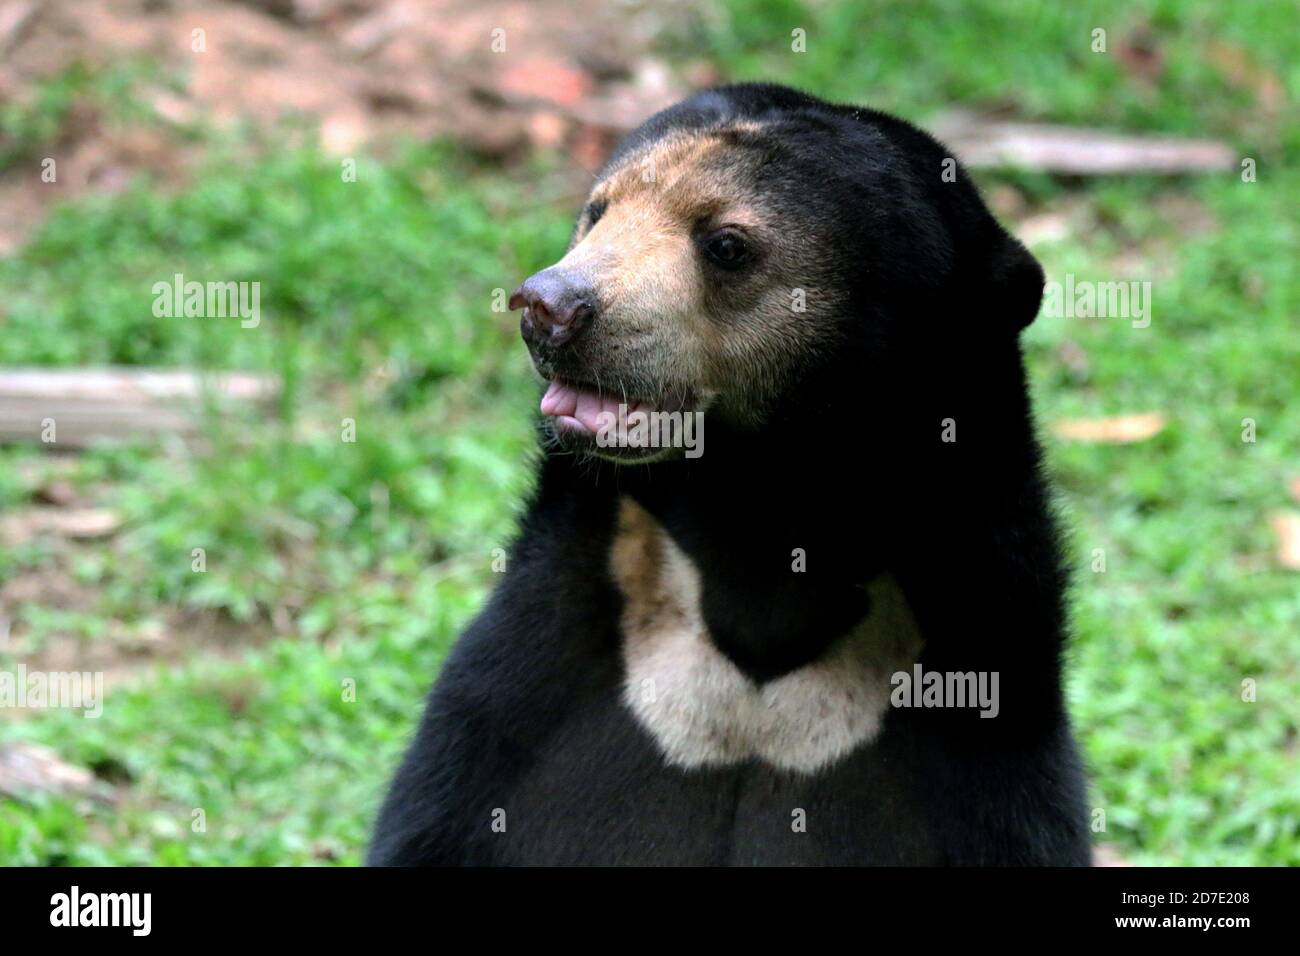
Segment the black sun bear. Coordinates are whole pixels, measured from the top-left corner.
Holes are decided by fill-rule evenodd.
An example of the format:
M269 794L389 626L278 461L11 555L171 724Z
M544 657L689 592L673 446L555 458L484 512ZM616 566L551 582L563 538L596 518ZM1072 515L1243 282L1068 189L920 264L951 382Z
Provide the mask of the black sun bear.
M379 865L452 864L1088 864L1089 848L1083 778L1060 687L1066 577L1033 425L1018 334L1037 314L1044 277L1034 258L994 220L963 171L939 143L901 120L765 84L706 90L652 118L624 140L594 184L565 256L521 285L510 301L535 368L548 383L541 404L542 457L534 491L497 590L451 652L381 812L368 860Z

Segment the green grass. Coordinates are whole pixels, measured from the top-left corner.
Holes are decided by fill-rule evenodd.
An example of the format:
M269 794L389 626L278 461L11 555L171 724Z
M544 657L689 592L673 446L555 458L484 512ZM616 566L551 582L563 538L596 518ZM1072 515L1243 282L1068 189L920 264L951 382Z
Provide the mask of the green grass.
M91 610L16 608L17 636L0 667L69 632L86 642L114 640L110 620L130 631L197 613L258 638L233 656L196 647L186 664L139 676L94 720L48 711L5 725L4 734L45 744L116 785L118 805L83 807L61 799L0 802L0 863L357 863L374 808L442 655L492 582L490 552L507 538L528 471L532 390L511 315L493 311L493 293L553 259L567 237L570 210L536 200L536 170L477 169L448 149L411 148L361 162L356 184L310 146L281 151L214 143L210 164L188 189L167 195L142 182L118 197L85 199L62 209L18 255L0 262L0 365L110 363L236 367L276 372L287 384L277 415L223 417L209 423L207 451L184 456L146 445L81 455L72 477L85 496L123 512L125 529L108 544L0 551L0 576L39 570L76 577L96 596ZM669 43L670 56L712 58L733 78L778 79L922 119L953 103L999 108L1018 116L1224 138L1261 162L1259 183L1226 177L1068 182L1030 174L985 177L985 186L1018 191L1030 216L1077 207L1065 238L1034 247L1050 276L1152 281L1152 326L1134 330L1125 320L1040 318L1025 337L1041 419L1162 411L1168 426L1146 443L1112 446L1047 441L1077 567L1070 697L1109 842L1135 862L1165 864L1300 864L1300 650L1300 579L1273 565L1268 513L1288 506L1287 483L1300 473L1298 224L1300 178L1280 158L1300 143L1300 125L1258 106L1255 87L1223 66L1222 44L1239 50L1295 101L1300 46L1276 5L1106 4L825 3L808 10L778 0L737 0ZM260 281L263 323L255 330L221 319L154 319L150 286L178 271L188 278ZM1105 25L1112 52L1139 26L1153 36L1167 67L1150 82L1129 77L1115 55L1089 52L1089 29ZM0 448L0 511L27 503L39 450ZM0 119L27 154L47 135L33 114ZM1210 225L1192 230L1172 211L1175 199ZM792 28L808 30L808 54L788 52ZM1242 679L1257 680L1258 702L1241 701ZM1245 417L1258 422L1258 442L1240 441ZM206 549L207 572L191 571L192 548ZM356 443L340 440L342 419L356 420ZM1095 548L1106 550L1106 573L1089 570ZM191 829L194 810L204 810L206 833Z
M1291 267L1297 245L1296 225L1285 211L1300 200L1300 177L1269 185L1209 182L1187 188L1222 224L1219 233L1201 237L1173 237L1171 274L1152 283L1152 326L1142 330L1116 319L1040 319L1027 337L1040 411L1046 419L1154 410L1168 415L1167 429L1145 444L1111 446L1053 443L1050 461L1072 519L1077 568L1074 663L1069 690L1093 773L1096 805L1107 810L1109 840L1121 844L1137 862L1204 864L1295 864L1300 861L1300 758L1293 743L1300 718L1299 588L1296 572L1274 568L1268 514L1288 505L1287 484L1300 474L1300 415L1293 400L1300 361L1300 287ZM1108 260L1112 238L1094 234L1039 251L1051 275L1070 270L1087 276ZM1145 189L1099 189L1098 204L1122 197L1127 212L1114 228L1122 233L1130 219L1148 242L1159 242L1160 225L1142 226ZM1085 351L1090 367L1082 376L1057 359L1055 349L1067 338ZM1258 681L1258 702L1242 702L1242 680ZM1241 441L1246 417L1260 428L1255 444ZM1106 572L1091 571L1094 548L1105 549Z
M1226 7L1169 0L1050 3L1031 0L878 0L872 3L832 2L805 4L790 0L731 0L682 37L684 51L727 64L730 79L777 80L806 88L828 98L856 102L920 119L955 105L1011 110L1021 117L1205 136L1224 135L1266 148L1277 158L1300 142L1300 126L1282 122L1284 107L1263 108L1255 95L1261 80L1238 62L1270 72L1293 105L1300 92L1300 64L1295 59L1294 11L1267 0L1247 0ZM1154 49L1164 66L1151 80L1136 80L1126 64L1126 48ZM1106 52L1093 52L1093 29L1106 30ZM792 30L804 30L806 53L793 52Z
M357 183L343 182L338 163L305 148L245 165L220 155L194 188L171 196L140 187L108 200L89 200L60 211L18 258L0 262L8 334L0 340L0 364L121 363L262 369L285 380L284 418L226 417L209 423L207 452L187 459L142 447L87 453L74 479L124 515L125 528L108 549L82 549L80 570L99 590L98 612L77 617L94 640L96 619L134 621L178 609L211 611L273 634L272 644L230 664L201 659L162 680L116 696L99 721L51 713L9 727L8 734L50 742L72 763L123 767L129 798L117 811L95 813L91 829L68 807L0 805L0 862L303 862L323 858L356 862L381 778L391 769L439 658L491 578L492 549L506 542L531 453L529 372L514 353L515 320L494 308L495 292L542 265L567 236L568 218L554 209L528 218L511 212L534 201L522 189L476 175L449 151L411 149L383 164L363 161ZM154 319L151 287L172 274L261 282L261 325L244 330L236 319ZM21 505L31 489L15 477L30 448L0 451L0 507ZM30 631L11 652L31 651L45 632L75 624L69 616L20 606L17 619ZM69 562L40 548L0 555L0 574ZM189 830L192 809L204 808L210 829L203 839ZM342 703L342 680L357 681L357 703ZM192 571L192 549L206 550L206 572ZM344 418L355 421L355 442L342 441Z

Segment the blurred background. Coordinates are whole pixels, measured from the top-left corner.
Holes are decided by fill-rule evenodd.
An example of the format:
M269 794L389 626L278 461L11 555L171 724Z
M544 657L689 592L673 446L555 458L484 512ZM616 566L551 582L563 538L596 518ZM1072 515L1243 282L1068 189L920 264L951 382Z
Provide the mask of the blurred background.
M1300 274L1296 274L1300 175L1285 162L1300 150L1300 15L1294 2L945 2L350 0L0 0L0 673L103 673L103 716L44 706L0 706L0 864L357 864L374 812L444 653L493 583L493 552L507 543L528 480L536 386L501 293L560 254L594 171L624 131L692 89L737 78L771 80L894 112L944 134L971 165L992 208L1039 256L1050 279L1150 283L1149 322L1045 314L1025 333L1033 386L1076 574L1069 697L1090 770L1095 836L1103 862L1146 864L1300 865ZM156 284L190 280L259 283L259 319L158 314Z

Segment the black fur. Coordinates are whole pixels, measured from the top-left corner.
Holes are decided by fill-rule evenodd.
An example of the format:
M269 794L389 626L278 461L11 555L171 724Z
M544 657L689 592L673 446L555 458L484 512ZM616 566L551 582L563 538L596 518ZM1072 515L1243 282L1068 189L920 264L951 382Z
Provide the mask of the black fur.
M1042 476L1017 333L1037 312L1043 277L1034 259L995 222L960 169L955 183L941 181L944 148L901 120L867 110L830 105L782 87L745 85L704 92L654 118L629 137L623 151L676 129L710 126L727 117L754 117L772 125L744 148L771 149L763 180L795 232L815 236L838 277L838 345L811 365L758 431L709 421L705 456L634 467L548 455L502 582L452 652L429 698L426 713L381 813L369 859L372 864L1088 864L1085 789L1060 690L1066 576ZM755 763L690 773L669 767L622 704L618 593L608 577L609 542L619 495L630 495L660 520L702 571L705 618L719 648L758 682L812 661L869 608L861 584L883 570L898 578L922 628L926 670L1000 672L1001 714L992 721L962 709L890 709L880 736L828 770L806 778ZM792 833L791 809L807 810L807 833ZM807 552L807 573L789 571L794 547ZM944 419L955 420L956 442L941 441ZM506 811L506 832L493 832L492 813Z

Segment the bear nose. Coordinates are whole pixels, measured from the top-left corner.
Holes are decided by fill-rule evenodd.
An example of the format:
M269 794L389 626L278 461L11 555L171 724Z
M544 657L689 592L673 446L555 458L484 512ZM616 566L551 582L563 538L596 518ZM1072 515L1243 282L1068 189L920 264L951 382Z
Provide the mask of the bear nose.
M508 303L511 309L524 308L520 325L522 338L529 345L558 347L573 339L596 315L590 290L571 273L551 267L530 277L512 295Z

